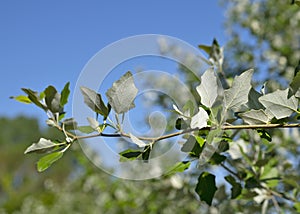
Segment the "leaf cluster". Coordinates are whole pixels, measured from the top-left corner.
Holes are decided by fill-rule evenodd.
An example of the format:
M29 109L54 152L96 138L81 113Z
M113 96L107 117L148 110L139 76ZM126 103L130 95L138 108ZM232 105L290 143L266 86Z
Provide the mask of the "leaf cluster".
M37 162L37 167L40 172L45 170L62 157L64 153L76 142L80 139L96 137L124 137L130 139L133 144L134 148L129 148L120 153L120 161L130 161L141 160L147 163L154 148L160 141L181 135L183 143L181 148L181 152L187 153L188 157L168 169L164 176L168 177L180 172L184 172L191 169L193 161L198 168L219 167L228 172L224 179L231 187L231 198L235 199L240 197L248 198L252 197L258 203L263 203L267 207L269 200L278 197L295 202L299 194L299 190L293 197L275 191L273 187L278 184L279 171L275 168L277 162L272 156L274 150L270 145L273 136L264 129L280 127L299 127L299 124L289 124L288 121L295 120L299 117L300 72L295 74L295 76L286 89L266 93L263 87L258 92L252 84L253 69L249 69L238 75L229 83L226 78L219 82L218 78L223 72L222 66L223 60L222 49L214 39L213 46L198 46L208 52L212 61L212 67L205 71L201 78L200 82L195 89L201 100L195 107L190 100L183 107L173 104L173 113L178 117L173 127L179 131L154 138L138 136L123 131L124 115L131 109L135 107L134 101L138 92L131 72L126 73L112 85L105 94L108 100L106 105L102 99L102 95L91 89L83 86L81 90L85 104L96 114L95 118L87 117L88 125L78 126L74 118L70 118L63 120L65 113L63 109L68 100L69 92L69 82L59 94L53 86L49 86L41 93L35 92L30 89L22 89L26 95L17 96L12 98L24 103L32 103L46 112L48 116L47 124L60 130L64 135L64 140L50 140L42 138L27 148L25 153L39 153L46 154ZM250 129L254 130L268 150L264 151L260 148L257 153L258 160L253 161L252 156L247 153L242 146L238 145L238 151L249 168L244 169L231 163L235 159L231 148L237 137L248 143L253 142L249 136L241 131ZM209 205L213 205L213 200L218 188L216 184L216 176L213 172L203 171L198 175L195 191L201 199ZM104 133L107 127L113 128L114 133ZM74 134L75 129L85 134L78 136ZM264 154L271 155L264 159ZM223 87L225 81L227 87Z

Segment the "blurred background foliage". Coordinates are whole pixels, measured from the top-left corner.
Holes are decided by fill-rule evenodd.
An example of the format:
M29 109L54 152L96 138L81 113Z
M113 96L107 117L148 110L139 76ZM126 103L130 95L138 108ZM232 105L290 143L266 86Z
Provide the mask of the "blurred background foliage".
M253 0L242 1L236 0L220 0L222 7L226 8L226 18L224 25L228 35L228 42L225 49L225 69L228 74L233 74L238 73L250 67L255 68L256 77L261 82L268 80L273 82L278 88L279 83L285 84L293 78L294 74L294 69L298 64L300 57L300 37L299 33L300 23L300 11L297 5L291 5L291 1L286 0L282 1L262 0L253 1Z
M118 179L107 174L92 165L82 152L79 146L73 146L71 151L66 154L63 159L43 173L38 173L35 166L36 156L22 154L30 142L36 142L41 136L47 138L53 139L61 137L54 129L45 128L41 128L36 119L23 117L17 117L12 119L6 118L1 118L0 121L1 130L0 135L0 167L1 171L0 188L0 213L112 213L173 213L179 211L183 213L195 213L199 209L199 205L192 192L187 180L184 181L176 176L171 179L142 181L131 181Z
M50 169L43 173L36 172L35 163L37 157L33 155L25 156L22 152L33 142L37 142L40 137L49 138L60 138L60 134L51 129L39 127L37 119L21 117L0 119L0 213L123 213L226 213L260 213L263 201L255 197L264 195L255 190L255 182L248 182L249 188L244 190L242 195L235 200L230 200L230 188L220 181L212 207L198 201L194 193L195 177L201 173L195 170L187 174L145 181L132 181L122 180L112 177L96 168L86 159L79 146L74 148ZM228 34L228 43L224 45L224 58L223 70L227 78L232 78L246 69L251 67L255 67L255 82L260 83L267 81L267 90L272 91L285 86L290 82L294 75L294 71L300 58L300 8L287 1L261 0L252 1L220 0L221 5L226 12L227 17L224 21L224 29ZM274 213L277 205L283 213L294 213L293 202L281 196L293 197L299 200L300 182L300 137L298 129L288 130L277 129L269 132L273 138L271 142L262 141L254 131L243 131L235 138L231 145L232 150L244 149L244 154L228 160L228 166L243 175L245 179L254 173L262 179L266 179L267 187L283 194L269 198L269 213ZM196 81L185 69L181 68L185 73L191 87L193 89Z

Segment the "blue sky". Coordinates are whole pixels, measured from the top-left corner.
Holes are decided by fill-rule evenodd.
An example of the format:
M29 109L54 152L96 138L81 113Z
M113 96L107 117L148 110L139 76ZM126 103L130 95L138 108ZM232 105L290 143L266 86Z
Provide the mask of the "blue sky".
M11 0L9 1L0 1L0 68L2 76L0 95L1 101L0 116L8 116L12 117L21 114L39 117L42 121L46 120L44 113L33 106L21 104L9 99L9 96L22 94L21 87L29 88L40 91L51 84L61 90L67 81L71 81L71 91L81 71L87 62L101 49L114 42L127 37L142 34L163 34L179 38L195 46L199 44L210 44L215 36L222 45L225 41L225 32L222 26L224 19L224 9L220 8L217 1L191 1L187 2L181 1L139 1L135 0L127 1L73 1L69 0L59 1L43 1L31 0L21 1Z

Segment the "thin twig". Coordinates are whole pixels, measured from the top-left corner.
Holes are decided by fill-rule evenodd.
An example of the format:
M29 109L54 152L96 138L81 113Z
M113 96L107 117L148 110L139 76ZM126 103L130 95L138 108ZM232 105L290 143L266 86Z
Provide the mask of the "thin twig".
M239 175L235 172L226 166L224 165L226 164L221 163L220 166L221 166L227 171L233 175L237 178L240 179Z

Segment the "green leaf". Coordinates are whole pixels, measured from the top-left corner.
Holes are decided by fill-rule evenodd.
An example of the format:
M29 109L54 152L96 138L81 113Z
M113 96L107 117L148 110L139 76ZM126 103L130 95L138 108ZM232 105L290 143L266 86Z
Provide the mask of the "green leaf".
M207 137L206 140L207 143L210 144L214 141L217 142L218 140L218 142L222 139L220 138L222 135L223 131L219 126L218 128L210 131L209 132Z
M245 181L245 188L250 189L257 188L255 187L260 187L260 183L257 181L258 180L253 177L251 177L249 178Z
M47 106L50 111L54 113L61 112L62 112L62 109L60 105L60 100L61 96L53 86L49 86L45 89L44 94L45 92L45 101Z
M179 118L176 120L175 127L177 130L183 130L188 128L188 126L186 122L185 122L183 118Z
M131 109L135 107L134 102L134 100L136 96L138 91L134 83L133 78L131 72L127 72L127 73L120 78L120 79L113 83L113 85L106 93L106 95L108 99L111 106L117 114L120 114L125 113Z
M95 130L97 130L99 126L99 122L95 119L91 117L87 117L88 123L89 121L90 127L91 127Z
M10 99L14 99L22 103L28 104L32 103L30 99L29 100L28 96L22 95L18 95L20 96L11 96Z
M291 4L295 4L300 7L300 0L292 0ZM300 66L300 61L298 65L297 67ZM300 69L300 68L299 67L299 69Z
M50 118L46 120L46 124L51 127L56 127L57 126L57 122L52 118Z
M219 45L216 39L214 39L212 45L210 46L203 45L199 45L198 47L203 50L209 55L210 61L212 60L215 63L219 63L217 64L222 65L224 56L223 55L223 50Z
M104 103L100 94L96 93L95 91L90 89L86 87L80 87L81 91L81 92L83 95L85 104L92 110L97 113L105 117L105 118L107 117L109 113L109 109Z
M198 45L199 48L203 50L209 55L211 53L212 49L212 47L211 46L203 45Z
M61 92L60 105L62 108L66 103L67 105L69 94L70 96L70 92L69 88L70 82L66 83L66 84Z
M225 98L224 96L225 109L230 109L230 108L236 111L244 104L248 103L248 98L249 92L251 88L251 80L253 73L253 69L249 69L241 74L240 76L236 76L233 81L232 87L224 91Z
M194 113L195 109L195 103L194 103L190 100L188 100L184 105L182 109L183 113L183 115L190 117L193 115L194 115L195 111Z
M142 155L142 159L146 161L148 161L150 156L152 146L151 148L150 144L149 146L146 146L143 151Z
M251 88L248 96L248 101L247 105L249 109L256 109L254 110L264 109L264 106L260 103L258 99L263 95L255 90L256 89Z
M23 88L22 89L28 96L29 100L37 106L41 108L45 111L47 111L48 110L46 106L40 102L40 99L37 92L30 90L32 89L27 89Z
M299 97L297 92L299 91L300 87L300 72L297 72L296 76L294 78L290 84L289 89L288 98L289 98L293 95L297 95L298 99Z
M271 159L270 159L267 164L266 163L262 169L262 172L260 176L260 178L261 180L266 179L275 178L279 176L280 176L279 172L276 166L278 165L278 161L276 157L275 157Z
M80 126L76 128L80 131L80 132L88 134L93 132L96 130L94 129L90 126Z
M49 140L42 138L41 137L38 143L34 143L25 150L24 154L32 153L34 152L41 153L52 152L54 150L60 149L61 147L65 147L66 145L66 143L55 143L50 140Z
M294 202L294 207L296 210L296 211L300 213L300 202L296 202L295 204ZM297 6L300 6L300 0L298 3L299 5Z
M257 124L267 124L269 122L269 118L267 114L262 109L258 110L256 110L250 109L252 110L242 113L241 113L237 115L242 118L244 121L246 123L250 125Z
M222 130L219 128L210 131L206 139L206 142L204 147L199 157L198 164L198 165L202 165L206 163L207 163L207 161L211 159L211 158L215 153L218 149L218 147L220 143L222 140L221 136L222 134Z
M50 167L53 163L60 159L63 155L63 152L61 151L57 151L59 152L55 152L47 155L43 157L38 161L37 166L38 171L41 172L45 170Z
M211 158L210 157L209 163L212 165L218 165L224 161L225 159L226 161L226 156L222 155L218 154L220 153L215 152Z
M187 161L183 161L181 162L177 162L176 164L169 168L165 174L167 176L169 176L175 174L179 172L183 172L184 171L190 167L191 162Z
M150 146L146 146L143 151L137 150L128 149L118 154L121 156L120 159L121 162L135 160L139 158L139 159L141 158L143 160L148 161L148 160L150 156L151 151L151 147Z
M178 114L184 116L184 113L180 111L178 107L174 104L172 106L174 110L172 111L174 111Z
M211 174L207 172L202 172L198 179L198 182L195 189L196 192L199 196L201 200L206 202L209 205L211 205L215 193L217 189L215 181L215 175Z
M203 147L201 146L200 146L199 142L194 136L190 135L186 142L183 145L181 149L182 153L183 152L189 153L189 155L195 157L199 157L199 156L202 151Z
M261 138L265 139L270 142L272 141L272 137L271 136L266 130L262 129L257 129L257 131Z
M66 131L67 130L76 130L77 128L77 122L73 119L75 118L70 118L63 120L62 123Z
M298 100L294 97L296 96L291 96L288 100L288 89L284 90L278 90L272 93L270 93L260 97L259 100L264 106L266 109L266 113L268 113L268 112L277 119L280 119L288 117L294 112L296 112L298 107Z
M207 127L207 122L209 118L208 114L207 113L203 108L199 107L199 109L198 113L195 114L191 119L191 125L190 123L191 128L196 128L200 129L206 127Z
M121 156L120 159L121 162L130 160L134 160L141 156L143 152L138 150L136 150L128 149L118 154Z
M216 100L216 99L218 95L218 89L217 78L213 68L209 68L201 77L201 84L195 88L200 96L201 100L201 103L207 107L211 108Z
M133 143L137 145L139 147L144 147L148 144L146 144L141 140L139 139L135 136L133 134L129 133L129 135Z
M203 148L203 146L205 143L206 142L205 139L200 136L195 136L196 141L197 141L201 148L202 146Z
M295 97L299 99L300 97L300 89L297 89L299 90L295 93Z
M225 175L225 179L230 185L231 183L232 188L231 186L231 199L235 199L236 198L240 195L242 191L242 187L240 183L237 183L234 177L230 175L226 176Z

